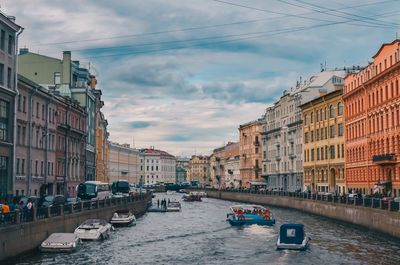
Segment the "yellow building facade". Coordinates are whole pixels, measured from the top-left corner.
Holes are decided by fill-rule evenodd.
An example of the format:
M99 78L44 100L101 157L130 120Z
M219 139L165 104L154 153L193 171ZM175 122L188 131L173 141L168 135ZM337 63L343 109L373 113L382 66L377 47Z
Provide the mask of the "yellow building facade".
M328 94L322 94L317 98L300 106L302 110L303 120L303 140L304 162L304 185L306 189L313 192L326 193L334 193L341 194L346 192L345 175L345 141L344 136L345 128L345 123L343 109L342 88L338 88Z
M199 181L200 184L205 185L209 185L213 182L212 181L210 174L210 160L209 156L193 155L189 161L188 178L189 181Z

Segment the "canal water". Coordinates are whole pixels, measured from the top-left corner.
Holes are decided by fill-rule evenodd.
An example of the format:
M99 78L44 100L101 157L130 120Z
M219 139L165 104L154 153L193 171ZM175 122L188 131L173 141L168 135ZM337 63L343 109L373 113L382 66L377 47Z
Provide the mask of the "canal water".
M269 264L400 264L400 241L350 225L311 215L292 210L270 207L278 223L273 228L257 226L239 227L231 227L226 220L226 214L229 208L234 202L206 198L201 202L182 202L182 211L178 213L148 213L138 219L136 226L123 228L119 228L111 234L110 239L100 242L85 242L79 250L71 254L43 254L35 252L12 261L11 264L119 264ZM291 251L276 251L275 246L277 240L279 226L283 223L303 223L312 240L309 249L303 252ZM181 194L168 195L158 193L153 202L163 198L181 200Z

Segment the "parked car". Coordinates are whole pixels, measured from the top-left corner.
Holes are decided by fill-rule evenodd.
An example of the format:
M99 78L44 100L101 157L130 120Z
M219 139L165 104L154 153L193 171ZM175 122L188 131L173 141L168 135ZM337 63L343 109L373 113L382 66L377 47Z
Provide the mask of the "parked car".
M19 201L19 205L23 207L24 208L27 204L29 200L30 199L34 206L37 207L39 206L40 202L40 198L36 196L24 197L26 196L22 197L21 197Z
M66 203L66 200L64 195L49 195L42 198L41 203L41 207L47 207L63 205Z
M66 199L65 204L66 205L73 205L75 210L76 207L77 209L77 204L81 202L79 201L81 201L79 197L70 197Z

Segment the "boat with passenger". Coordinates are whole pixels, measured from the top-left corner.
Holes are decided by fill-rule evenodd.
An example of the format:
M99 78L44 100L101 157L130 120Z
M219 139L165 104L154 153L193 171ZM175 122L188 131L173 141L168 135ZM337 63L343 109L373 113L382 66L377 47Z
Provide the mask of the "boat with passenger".
M80 243L80 239L73 233L52 233L47 239L42 242L39 248L41 252L71 252L75 250L76 250Z
M171 201L167 203L166 211L169 212L179 212L181 209L181 204L179 202L175 201Z
M136 219L134 214L128 210L126 209L122 209L124 210L119 210L115 212L114 213L110 221L111 224L117 226L123 226L136 225Z
M277 249L279 250L283 249L296 250L305 250L308 246L308 245L310 238L306 235L305 231L304 226L303 224L283 224L282 226L281 224L279 236L277 243Z
M113 226L106 221L101 219L88 219L75 229L74 234L79 238L83 240L103 240L109 237L109 233Z
M229 208L231 212L227 214L227 221L233 226L246 225L250 225L254 224L261 225L272 226L275 224L275 220L272 214L269 209L262 206L256 205L235 205Z

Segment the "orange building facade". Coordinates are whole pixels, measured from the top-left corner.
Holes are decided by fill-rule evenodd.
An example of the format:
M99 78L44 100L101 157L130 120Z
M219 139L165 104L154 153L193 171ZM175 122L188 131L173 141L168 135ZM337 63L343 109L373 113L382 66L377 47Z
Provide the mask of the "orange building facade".
M262 151L262 120L256 120L239 126L239 130L240 138L239 144L240 164L240 169L241 185L239 186L245 187L249 187L254 182L265 182L261 175Z
M391 43L383 44L379 50L373 57L373 61L366 67L358 72L349 74L345 79L344 99L346 128L345 138L346 182L347 187L365 194L380 193L384 195L400 196L400 93L399 89L400 71L399 53L400 49L400 40L396 40Z

